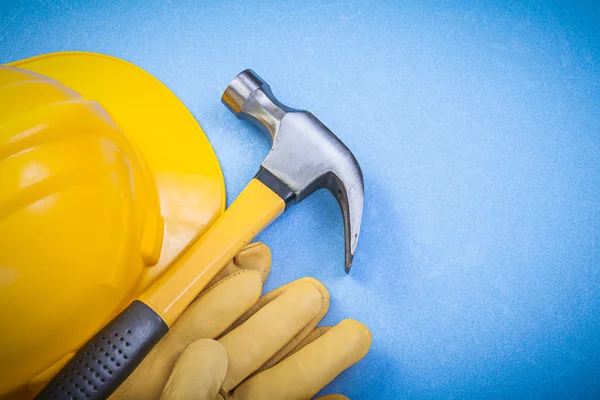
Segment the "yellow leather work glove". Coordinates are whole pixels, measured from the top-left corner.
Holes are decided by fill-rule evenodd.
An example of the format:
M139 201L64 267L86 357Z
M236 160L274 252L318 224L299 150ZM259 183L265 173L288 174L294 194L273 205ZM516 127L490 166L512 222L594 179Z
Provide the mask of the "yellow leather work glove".
M270 270L271 256L268 247L261 243L254 243L244 248L215 279L212 285L193 302L166 335L111 397L111 399L193 399L197 400L232 399L309 399L339 374L365 356L371 344L371 334L365 326L355 320L347 319L332 327L315 327L328 311L329 293L320 282L312 278L304 278L283 286L261 297L262 286ZM331 395L320 399L346 399L340 395Z

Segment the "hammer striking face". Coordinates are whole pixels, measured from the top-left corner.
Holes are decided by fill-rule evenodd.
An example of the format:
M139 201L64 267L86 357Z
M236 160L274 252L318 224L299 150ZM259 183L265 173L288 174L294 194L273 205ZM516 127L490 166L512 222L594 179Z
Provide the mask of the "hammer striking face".
M363 176L357 161L348 148L322 123L310 112L291 108L284 105L277 100L272 93L269 85L252 70L245 70L232 81L223 94L222 101L238 118L250 121L271 138L272 147L255 178L262 182L283 198L287 204L300 202L316 190L326 188L335 196L342 210L345 232L345 270L349 272L357 245L362 217L364 196Z

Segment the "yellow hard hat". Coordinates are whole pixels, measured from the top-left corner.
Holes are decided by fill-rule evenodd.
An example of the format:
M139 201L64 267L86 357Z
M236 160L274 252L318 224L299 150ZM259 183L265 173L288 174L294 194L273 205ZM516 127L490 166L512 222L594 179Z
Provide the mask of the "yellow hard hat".
M93 53L55 53L0 66L0 319L3 325L0 340L0 396L11 394L31 396L68 361L75 351L168 268L175 259L222 214L225 202L223 178L216 156L200 127L186 108L165 86L144 71L122 60Z

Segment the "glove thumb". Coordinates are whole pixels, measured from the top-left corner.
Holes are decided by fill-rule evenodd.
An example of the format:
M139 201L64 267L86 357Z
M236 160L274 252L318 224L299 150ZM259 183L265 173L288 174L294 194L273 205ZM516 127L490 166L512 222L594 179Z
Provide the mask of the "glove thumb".
M228 356L225 347L216 341L209 339L200 339L187 346L177 361L162 393L160 399L165 400L193 399L202 400L214 400L218 393L225 378L228 366Z

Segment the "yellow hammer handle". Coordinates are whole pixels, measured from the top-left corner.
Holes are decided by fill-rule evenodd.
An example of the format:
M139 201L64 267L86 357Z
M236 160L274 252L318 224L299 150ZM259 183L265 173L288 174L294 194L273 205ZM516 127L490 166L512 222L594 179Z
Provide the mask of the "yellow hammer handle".
M167 325L171 326L187 307L216 275L236 254L284 211L286 206L284 200L276 194L268 187L257 179L253 179L217 222L163 275L152 285L137 298L147 305L159 315Z

